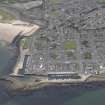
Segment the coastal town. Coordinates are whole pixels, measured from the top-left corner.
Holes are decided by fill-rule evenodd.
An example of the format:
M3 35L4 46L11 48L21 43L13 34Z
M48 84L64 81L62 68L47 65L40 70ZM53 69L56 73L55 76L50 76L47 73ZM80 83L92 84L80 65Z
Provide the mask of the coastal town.
M104 75L105 73L105 17L105 5L101 3L102 2L97 0L95 1L88 1L86 2L82 0L77 1L77 0L72 1L66 0L37 0L31 1L19 0L8 1L10 0L3 0L1 5L0 12L0 40L8 43L8 45L18 48L19 54L15 66L9 76L13 78L17 77L20 78L24 78L28 76L33 79L46 83L57 82L57 83L62 82L82 82L86 81L89 77L96 76ZM17 44L18 42L18 46L16 46Z
M47 26L40 30L39 32L35 33L36 36L34 37L31 46L32 53L28 56L25 70L25 74L29 74L44 75L48 76L48 79L53 80L67 80L71 81L73 80L77 81L79 80L83 81L89 77L89 76L97 74L105 73L104 54L104 46L105 48L104 39L105 39L104 32L105 25L104 20L104 15L105 15L104 11L104 7L98 7L98 5L95 7L89 4L89 6L87 10L86 8L87 4L82 7L79 5L83 5L77 1L77 5L73 7L68 6L72 4L74 5L73 2L67 3L69 2L63 2L50 0L48 1L46 0L43 5L45 6L43 6L45 10L43 11L45 15L43 16L45 21L47 21Z

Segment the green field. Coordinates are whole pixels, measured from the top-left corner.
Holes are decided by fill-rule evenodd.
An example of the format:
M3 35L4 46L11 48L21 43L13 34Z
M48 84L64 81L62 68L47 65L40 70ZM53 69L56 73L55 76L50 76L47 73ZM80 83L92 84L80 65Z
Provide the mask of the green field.
M21 40L21 44L20 42L22 48L24 49L28 49L29 47L30 38L25 38Z
M52 11L50 14L50 16L57 17L59 16L59 11Z
M15 20L15 16L14 16L3 10L0 10L0 22L12 22L10 21Z
M85 52L83 56L84 56L84 59L92 59L92 54L89 52Z
M49 0L52 4L56 4L60 2L62 0Z
M97 2L101 3L105 3L105 0L97 0Z
M19 0L0 0L0 2L7 3L15 3L21 1Z
M67 40L64 44L64 46L65 50L76 49L77 47L77 45L75 41L73 40Z
M32 0L0 0L1 3L17 3L18 2L19 3L24 2L28 2Z
M20 0L4 0L4 2L13 3L17 2L18 1Z

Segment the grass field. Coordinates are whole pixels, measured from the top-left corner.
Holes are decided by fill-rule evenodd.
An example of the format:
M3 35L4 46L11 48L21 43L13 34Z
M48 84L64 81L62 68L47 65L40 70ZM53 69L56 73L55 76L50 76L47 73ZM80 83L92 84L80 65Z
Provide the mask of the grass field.
M50 13L50 16L54 17L58 17L59 15L59 11L54 11Z
M74 49L76 49L77 46L75 41L71 40L67 40L64 44L64 46L65 50Z
M18 2L19 3L33 1L31 0L0 0L1 3L17 3Z
M25 38L21 40L21 45L23 49L28 49L29 47L30 38Z
M15 16L14 16L3 10L0 10L0 22L4 22L2 23L7 22L9 22L13 20L15 20Z
M0 2L3 2L14 3L20 0L0 0Z
M97 2L101 3L105 3L105 0L97 0Z
M84 55L84 59L92 59L92 54L89 52L85 52Z
M60 2L62 0L49 0L52 4L56 4Z

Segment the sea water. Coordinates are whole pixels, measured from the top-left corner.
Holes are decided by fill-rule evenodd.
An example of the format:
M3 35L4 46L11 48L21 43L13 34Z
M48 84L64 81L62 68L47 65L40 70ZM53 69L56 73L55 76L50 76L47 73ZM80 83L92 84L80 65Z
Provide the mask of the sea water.
M16 96L10 95L10 96L4 92L2 91L0 95L0 105L105 105L105 88L98 90L89 91L85 90L78 90L78 87L73 90L71 88L71 90L67 88L66 89L66 90L61 87L61 89L53 88L45 88L42 90L38 91L34 91L29 94L19 95L14 95ZM75 89L75 93L74 91Z

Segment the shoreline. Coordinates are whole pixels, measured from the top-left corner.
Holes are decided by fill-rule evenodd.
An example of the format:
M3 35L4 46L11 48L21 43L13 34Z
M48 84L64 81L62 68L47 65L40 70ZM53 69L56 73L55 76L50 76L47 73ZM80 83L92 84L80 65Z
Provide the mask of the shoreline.
M100 84L105 87L105 74L102 74L102 77L100 73L100 75L93 75L87 78L86 80L82 81L77 81L79 80L75 81L69 81L71 80L65 81L53 81L47 80L47 81L40 79L42 80L35 80L35 79L32 81L26 80L22 80L22 82L19 78L21 77L15 76L9 76L9 75L2 78L0 78L0 81L5 82L6 82L7 86L6 86L9 91L13 93L11 94L15 94L14 95L21 92L23 93L24 92L38 90L40 89L49 86L47 87L52 86L61 86L59 87L66 86L71 86L71 87L73 86L78 88L78 86L84 87L88 87L92 85L93 84L94 84L96 85L91 87L96 87L97 89L97 85ZM16 44L16 48L17 48L19 52L18 53L18 57L21 55L20 50L20 43L21 37L18 42L17 40L17 43L14 44ZM18 60L17 61L15 65L17 64Z
M72 87L79 88L79 87L88 89L92 89L103 88L105 87L105 77L102 81L102 79L98 80L100 79L90 80L89 80L78 82L69 82L71 81L65 82L52 82L36 81L31 81L25 80L27 81L16 79L18 78L10 77L3 77L5 78L0 78L0 82L4 82L7 89L9 93L10 94L15 95L19 93L21 93L21 94L25 92L27 93L28 92L39 90L43 88L50 87L57 87L55 86L59 87L63 87L67 86Z
M33 31L35 31L38 29L40 28L36 25L28 32L26 33L25 31L21 36L22 38L18 39L18 38L15 40L19 40L14 43L13 42L14 47L15 45L18 51L17 54L18 52L18 56L16 60L16 64L15 64L13 69L14 75L13 73L14 77L13 78L12 74L11 76L7 75L9 76L2 78L0 78L0 81L6 81L8 86L7 86L9 90L15 92L19 92L30 91L42 88L48 86L57 86L55 85L62 86L66 85L73 86L80 86L78 85L85 86L86 84L90 85L89 84L91 85L91 83L100 83L104 84L105 87L105 73L102 77L101 74L97 75L93 75L89 77L82 81L81 79L81 81L77 79L78 80L72 81L69 80L65 81L67 80L63 81L54 81L39 79L38 81L34 79L32 81L28 80L22 80L22 81L17 77L14 76L19 76L18 75L18 74L17 70L22 66L20 63L22 60L22 64L23 62L24 64L24 60L23 59L21 60L21 59L24 55L22 57L22 54L23 50L21 53L20 48L21 47L19 43L21 39L24 37L25 37L29 36L29 32L31 34L30 32L31 30L33 34ZM11 26L11 27L16 27L17 30L17 24L18 23L14 23L13 26L12 26L9 24L5 24L8 25L9 27ZM18 26L19 25L18 29L19 27L19 30L22 30L20 29L22 22L21 24L19 22ZM29 28L24 22L23 24L27 26L27 30ZM15 38L17 37L18 32L17 31ZM4 25L0 23L1 26L5 26ZM14 71L15 67L16 68L16 72L15 72ZM14 39L14 35L13 33L13 37L12 39ZM36 30L35 30L33 30L34 27L34 29L36 28ZM9 42L14 41L12 40ZM3 37L4 39L6 38L4 37ZM9 38L5 39L8 40L8 39ZM7 83L10 82L9 84ZM14 74L16 73L16 75ZM22 31L19 31L20 32ZM19 33L20 34L22 33ZM17 69L16 67L17 66Z

